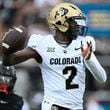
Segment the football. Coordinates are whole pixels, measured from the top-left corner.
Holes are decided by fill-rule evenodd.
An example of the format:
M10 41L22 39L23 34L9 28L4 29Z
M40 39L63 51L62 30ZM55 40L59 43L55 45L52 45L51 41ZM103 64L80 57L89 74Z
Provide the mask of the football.
M25 27L21 26L17 27L12 28L14 29L9 29L9 31L5 33L5 34L2 40L2 50L3 54L9 54L20 50L24 48L26 43L27 37L27 32Z

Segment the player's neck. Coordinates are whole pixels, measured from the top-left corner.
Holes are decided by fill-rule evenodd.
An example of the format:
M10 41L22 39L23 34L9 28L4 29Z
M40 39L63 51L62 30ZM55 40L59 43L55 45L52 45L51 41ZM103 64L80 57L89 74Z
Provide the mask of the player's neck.
M64 44L68 43L67 44L71 43L72 40L70 38L59 32L56 32L56 33L55 37L54 37L56 41L60 43Z

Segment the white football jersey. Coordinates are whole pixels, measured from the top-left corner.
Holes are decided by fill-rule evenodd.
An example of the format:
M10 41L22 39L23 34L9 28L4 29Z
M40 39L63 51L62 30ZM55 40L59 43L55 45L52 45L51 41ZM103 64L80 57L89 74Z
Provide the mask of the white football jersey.
M77 109L82 109L83 107L83 96L85 89L85 67L84 60L81 53L81 48L80 50L81 42L85 49L87 46L87 41L89 42L91 41L93 45L93 51L95 51L95 42L93 38L89 36L83 37L79 36L76 40L73 40L69 46L65 48L61 46L55 41L53 36L51 35L44 36L40 35L33 34L30 38L28 43L28 47L30 47L37 51L41 56L42 58L42 62L43 63L39 64L41 69L44 85L44 99L45 99L49 100L55 104L72 109L72 108Z

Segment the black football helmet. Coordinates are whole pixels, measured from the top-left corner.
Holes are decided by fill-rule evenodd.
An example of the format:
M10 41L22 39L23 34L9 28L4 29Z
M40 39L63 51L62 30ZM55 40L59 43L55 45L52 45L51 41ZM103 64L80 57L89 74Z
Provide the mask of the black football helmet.
M9 92L13 91L14 86L17 78L16 77L16 71L14 67L12 66L3 66L1 63L0 66L0 92L2 92L6 94L11 93Z

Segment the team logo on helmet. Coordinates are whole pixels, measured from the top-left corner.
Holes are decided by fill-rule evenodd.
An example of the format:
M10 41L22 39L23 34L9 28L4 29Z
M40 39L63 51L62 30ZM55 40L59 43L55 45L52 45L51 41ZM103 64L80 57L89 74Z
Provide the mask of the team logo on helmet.
M63 7L62 7L57 11L56 12L55 18L57 18L57 16L61 16L62 17L68 13L68 9L67 9Z

